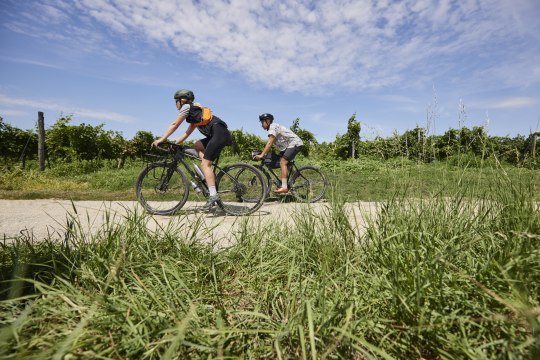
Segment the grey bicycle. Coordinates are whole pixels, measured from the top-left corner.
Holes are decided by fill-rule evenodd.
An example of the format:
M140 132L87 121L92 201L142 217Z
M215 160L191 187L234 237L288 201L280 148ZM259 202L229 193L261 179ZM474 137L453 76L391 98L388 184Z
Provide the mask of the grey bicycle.
M327 178L319 168L310 165L306 165L298 167L294 161L290 161L288 165L288 184L289 192L299 201L312 203L320 200L324 197L328 184ZM279 166L280 156L272 153L265 156L255 167L263 173L266 181L266 190L265 197L269 197L272 186L281 187L280 173L278 176L280 165ZM254 156L259 155L261 151L251 151L251 158L255 161Z
M208 188L202 172L197 163L199 159L197 152L193 149L173 143L166 142L157 147L163 155L146 154L145 158L147 163L138 176L136 183L136 197L145 210L155 215L172 215L181 209L187 202L191 188L205 197L209 196ZM216 177L216 188L221 199L216 203L225 213L233 215L248 215L258 210L264 202L266 193L266 182L261 172L251 164L243 163L234 163L221 167L216 159L213 165L214 173Z

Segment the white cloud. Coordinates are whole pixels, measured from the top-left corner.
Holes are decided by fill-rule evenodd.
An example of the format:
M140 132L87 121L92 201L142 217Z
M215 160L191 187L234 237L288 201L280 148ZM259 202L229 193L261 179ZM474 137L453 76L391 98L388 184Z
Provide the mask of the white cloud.
M306 118L307 120L316 124L323 125L323 128L327 129L330 128L335 128L342 129L345 123L345 128L347 122L345 121L336 121L336 120L332 118L332 116L326 113L311 113L313 114L308 114Z
M66 114L75 114L73 115L104 121L108 120L123 123L131 123L135 121L133 117L126 115L113 112L99 111L66 104L59 104L53 101L47 100L38 100L12 97L0 94L0 106L9 107L12 113L20 110L14 110L13 107L20 107L26 110L30 109L34 109L38 111L43 111L48 110Z
M536 0L519 0L511 5L506 0L408 0L398 1L344 0L320 0L315 2L306 0L262 0L256 1L234 0L176 0L78 0L71 4L60 0L47 0L43 11L44 15L51 16L53 22L60 24L70 17L74 17L75 22L61 28L64 33L47 35L53 38L74 38L82 41L88 52L102 50L111 57L123 58L121 50L108 42L96 22L119 34L123 40L143 38L153 46L173 47L180 56L194 56L202 62L239 74L252 81L269 87L307 93L339 88L362 89L384 87L458 73L471 62L466 58L478 52L481 58L475 66L476 72L497 66L522 74L532 71L530 62L527 68L512 68L512 54L518 52L531 59L537 58L540 49L537 40L540 26L531 14L531 10L537 9ZM25 27L12 22L8 26L23 32Z
M26 113L25 111L10 109L8 108L4 109L0 108L0 116L4 117L9 116L21 116L26 115Z
M17 58L5 56L0 56L0 60L8 61L18 63L34 65L38 66L52 68L57 69L61 68L59 66L51 63L48 63L31 59Z
M494 99L485 100L473 102L469 105L473 108L488 109L503 109L522 108L534 106L540 103L540 99L536 98L524 97L510 97L512 98Z

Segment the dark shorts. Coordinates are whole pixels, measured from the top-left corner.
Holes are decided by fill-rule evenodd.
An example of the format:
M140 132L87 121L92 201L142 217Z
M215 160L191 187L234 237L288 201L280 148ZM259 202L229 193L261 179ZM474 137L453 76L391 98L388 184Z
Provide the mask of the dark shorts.
M288 161L293 161L296 156L303 148L303 146L296 146L292 148L287 148L287 149L281 152L280 151L280 156L284 158Z
M221 151L224 147L232 144L232 136L226 126L224 122L218 122L213 124L210 130L210 135L200 140L203 145L205 149L203 158L207 160L214 161L219 157Z

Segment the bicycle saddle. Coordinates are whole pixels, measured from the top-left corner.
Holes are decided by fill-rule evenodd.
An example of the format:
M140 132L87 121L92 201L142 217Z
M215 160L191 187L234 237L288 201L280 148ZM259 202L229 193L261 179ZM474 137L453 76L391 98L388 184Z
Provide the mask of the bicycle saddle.
M184 153L191 157L197 158L198 159L199 157L198 152L193 148L186 148L184 151Z

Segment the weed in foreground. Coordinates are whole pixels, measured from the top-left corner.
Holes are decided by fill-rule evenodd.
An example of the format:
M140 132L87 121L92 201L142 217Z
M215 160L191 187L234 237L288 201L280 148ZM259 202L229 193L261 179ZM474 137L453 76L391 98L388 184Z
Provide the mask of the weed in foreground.
M526 188L506 188L489 198L458 193L451 197L436 195L410 200L404 192L383 203L365 232L358 231L348 221L347 207L335 196L323 212L316 212L307 205L292 218L293 226L276 223L262 225L257 217L243 218L231 246L222 249L200 241L200 223L188 228L180 222L152 232L146 224L152 217L136 213L129 214L125 222L108 224L93 238L78 242L77 231L73 231L69 247L50 244L46 254L56 266L35 270L23 265L14 276L23 277L33 290L23 294L4 287L5 299L0 305L3 327L0 333L0 348L6 358L61 358L69 354L92 358L328 358L359 359L382 358L533 358L538 352L540 261L539 238L540 216ZM19 242L1 251L6 264L42 262L35 243Z

